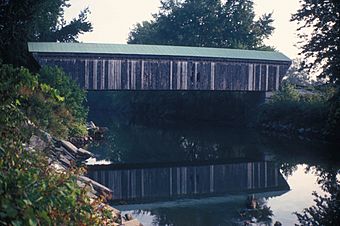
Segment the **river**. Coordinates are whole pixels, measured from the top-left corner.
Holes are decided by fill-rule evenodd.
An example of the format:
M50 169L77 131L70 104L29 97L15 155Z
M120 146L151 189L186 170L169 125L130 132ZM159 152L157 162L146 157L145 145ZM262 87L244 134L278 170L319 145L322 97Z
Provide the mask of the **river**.
M184 122L148 125L143 125L116 118L109 114L99 114L91 112L89 118L98 124L110 128L103 140L92 144L88 149L95 154L96 160L89 161L89 176L113 190L112 205L121 210L123 214L130 213L145 225L205 226L230 225L242 225L246 221L257 221L264 225L270 225L277 221L285 225L293 225L299 222L295 212L302 213L303 209L315 205L313 192L322 195L332 195L328 186L335 174L335 182L339 189L339 146L325 142L266 135L254 129L213 126L209 124L193 125ZM256 209L246 207L255 199Z

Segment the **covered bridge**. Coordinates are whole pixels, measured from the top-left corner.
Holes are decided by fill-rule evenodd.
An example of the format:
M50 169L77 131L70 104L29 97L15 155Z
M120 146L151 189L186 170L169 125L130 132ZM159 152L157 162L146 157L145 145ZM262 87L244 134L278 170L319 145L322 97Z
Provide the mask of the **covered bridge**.
M43 43L28 43L29 50L41 66L59 66L75 80L82 87L88 90L215 90L238 91L273 91L278 90L283 77L291 64L291 60L281 53L272 51L263 51L232 49L214 48L169 46L143 45L109 44L71 43Z

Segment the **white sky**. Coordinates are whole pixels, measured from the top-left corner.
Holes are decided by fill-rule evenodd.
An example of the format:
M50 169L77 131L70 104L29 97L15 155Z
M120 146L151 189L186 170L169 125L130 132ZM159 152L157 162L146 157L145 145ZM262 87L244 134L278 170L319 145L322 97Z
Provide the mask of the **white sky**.
M129 32L133 27L133 25L144 20L152 20L152 14L157 13L160 5L160 0L70 0L71 6L66 12L66 19L69 20L79 14L79 11L88 6L91 12L89 19L93 26L93 32L84 34L80 37L80 41L84 42L99 43L126 43ZM277 49L292 59L297 58L298 50L295 46L298 41L296 34L297 25L294 23L289 21L291 16L299 7L299 0L254 0L255 4L255 10L258 15L265 13L273 12L274 24L275 30L273 35L265 43L275 47Z

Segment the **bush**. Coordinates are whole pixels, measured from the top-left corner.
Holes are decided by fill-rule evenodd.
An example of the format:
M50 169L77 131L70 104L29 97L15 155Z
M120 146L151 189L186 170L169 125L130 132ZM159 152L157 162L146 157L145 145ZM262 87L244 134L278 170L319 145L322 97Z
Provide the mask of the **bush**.
M77 183L77 177L83 173L83 169L73 169L66 172L57 172L48 162L48 158L44 153L34 150L29 151L19 144L21 141L17 139L9 139L5 140L1 139L0 144L0 225L101 225L110 218L110 214L100 209L99 203L102 200L90 200L87 193L90 187L79 187Z
M86 99L86 92L80 88L78 84L74 81L61 69L57 67L43 67L40 71L39 82L45 83L49 85L58 91L59 95L64 98L64 103L66 107L71 113L75 118L76 120L81 121L86 120L88 110L84 107L84 103Z
M329 104L328 100L330 96L334 91L333 87L329 87L324 90L315 90L304 93L300 93L292 84L283 84L282 89L275 94L271 99L271 100L261 106L260 109L257 120L260 125L264 124L273 123L284 125L290 124L295 128L305 128L324 129L327 122L329 109Z
M68 102L61 94L65 94L70 87L60 91L40 81L39 76L31 73L26 68L15 68L9 65L0 65L0 166L0 225L102 225L110 221L111 214L100 206L104 198L91 200L87 193L88 187L79 187L77 178L84 173L83 169L74 168L67 171L58 171L54 168L48 155L49 147L43 151L27 149L28 140L35 131L42 129L59 137L65 137L72 133L84 133L84 125L81 120L84 115L72 116L73 111L68 111L68 104L73 103L77 104L81 100L80 95ZM64 95L72 99L72 95Z
M66 138L72 136L82 136L87 134L85 127L87 112L86 108L82 105L85 99L85 93L59 69L55 68L47 68L42 70L40 75L30 73L26 68L15 68L10 65L4 65L0 64L0 76L1 82L0 86L1 102L2 106L14 105L32 122L38 127L49 132L53 135L60 138Z

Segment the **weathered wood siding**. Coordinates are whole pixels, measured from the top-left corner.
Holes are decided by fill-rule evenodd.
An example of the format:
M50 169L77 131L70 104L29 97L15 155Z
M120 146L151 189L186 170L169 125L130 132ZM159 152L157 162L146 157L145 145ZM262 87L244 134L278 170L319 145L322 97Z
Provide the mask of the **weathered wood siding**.
M127 56L98 57L78 55L41 55L36 53L35 56L40 65L58 66L62 68L82 87L89 90L219 90L242 91L274 91L279 88L281 81L289 66L289 64L283 62L261 61L263 62L242 61L203 59L158 58Z
M289 187L279 171L279 169L274 162L245 162L243 163L235 163L215 165L189 166L181 166L157 168L116 169L95 169L89 168L89 177L98 182L110 188L113 192L113 200L136 200L179 197L186 196L223 194L229 192L247 192L275 190L287 190Z

